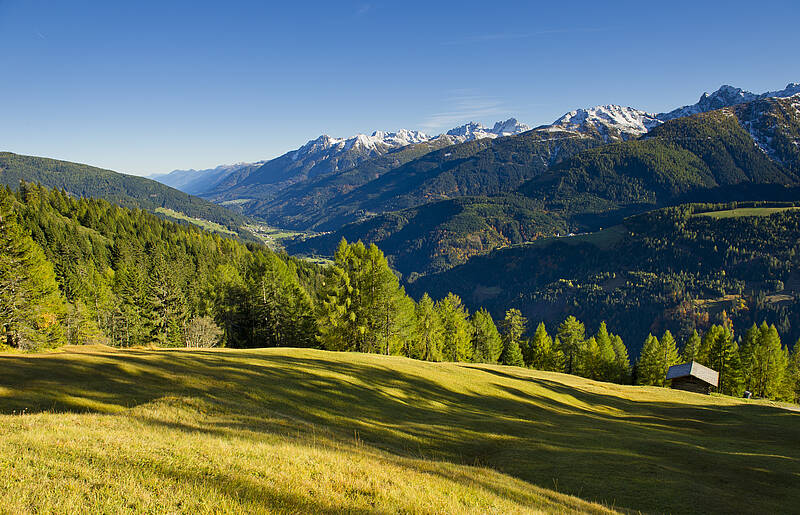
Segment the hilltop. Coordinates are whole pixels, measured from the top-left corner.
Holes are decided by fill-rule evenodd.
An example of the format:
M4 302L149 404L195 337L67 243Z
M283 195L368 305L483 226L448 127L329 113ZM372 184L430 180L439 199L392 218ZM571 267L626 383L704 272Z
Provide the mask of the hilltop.
M603 512L607 509L712 513L785 512L792 509L800 465L800 414L756 403L648 387L618 386L565 375L501 366L421 362L398 357L292 349L234 350L113 350L102 347L67 347L63 352L35 355L0 355L0 422L5 429L0 441L0 501L9 510L35 507L59 512L89 507L99 511L165 511L386 512Z

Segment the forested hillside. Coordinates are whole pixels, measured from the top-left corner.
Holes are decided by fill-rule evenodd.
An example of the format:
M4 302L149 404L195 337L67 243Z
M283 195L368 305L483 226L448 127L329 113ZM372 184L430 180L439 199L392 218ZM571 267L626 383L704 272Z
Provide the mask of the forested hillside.
M246 220L242 216L205 200L187 194L147 178L122 174L86 165L45 158L19 155L0 151L0 183L16 189L21 181L41 184L50 188L61 189L73 196L101 198L124 207L144 209L153 213L158 208L166 208L196 219L211 221L239 233Z
M150 344L186 346L224 342L236 346L291 344L301 346L313 344L313 331L306 323L313 318L307 287L312 290L317 270L311 265L275 254L262 247L250 246L192 227L168 222L142 210L121 208L103 200L70 197L65 192L23 183L19 191L0 190L4 236L2 273L7 279L0 297L2 318L12 321L3 327L6 342L18 348L38 348L69 343L106 343L122 346ZM268 294L275 305L268 319L259 316L252 298Z
M384 174L378 178L328 203L318 216L326 222L317 226L323 229L331 229L366 216L418 206L433 201L465 196L497 195L513 191L527 180L543 172L550 166L585 149L601 144L602 140L567 131L533 130L520 135L490 140L480 140L447 147L428 154Z
M519 308L526 317L553 325L571 313L593 326L604 320L617 329L637 355L642 334L661 333L667 328L684 340L696 329L700 332L730 316L737 335L745 328L765 320L774 324L785 339L794 343L800 334L800 210L779 207L724 211L733 205L685 205L630 217L622 225L591 234L541 240L532 244L498 250L443 273L422 278L408 287L412 295L427 293L436 296L452 291L462 297L468 306L486 306L496 317L510 307ZM700 211L720 211L722 217L699 215Z
M341 237L379 243L395 267L407 277L442 270L502 246L564 233L592 231L620 223L627 216L664 206L689 202L752 201L757 200L792 201L800 199L799 178L795 172L800 128L800 114L795 97L786 99L769 99L669 121L651 130L643 138L589 148L574 155L562 151L563 162L536 165L534 149L507 154L492 149L517 147L540 131L492 141L493 147L466 159L459 170L463 177L483 177L490 183L498 177L497 165L478 158L491 150L493 156L508 159L501 167L534 176L519 188L519 194L432 204L392 213L385 213L344 227L330 234L290 244L292 252L328 255ZM365 190L423 161L433 159L446 148L401 167L349 194L371 197ZM400 208L407 198L388 185L385 193L373 194ZM437 167L427 174L438 179L450 176ZM425 176L426 185L438 181ZM454 193L463 189L452 183ZM404 178L399 184L410 183Z
M567 222L559 214L544 212L541 203L520 195L514 194L491 197L463 197L430 203L401 211L381 214L361 222L350 224L333 233L286 243L286 250L293 254L331 256L342 236L350 241L363 240L377 244L387 255L391 266L409 280L425 274L444 270L465 262L472 256L486 253L496 248L520 243L555 234L569 233Z
M128 210L101 200L73 198L62 192L24 183L17 193L0 189L0 318L3 346L31 351L63 344L105 343L117 346L147 345L201 347L224 345L236 347L292 346L398 355L429 361L496 363L565 372L604 381L662 384L666 368L677 361L679 346L694 359L715 367L718 360L735 356L738 361L725 367L723 392L732 394L767 377L775 385L755 390L773 398L794 400L800 378L800 354L780 342L797 325L796 297L793 293L800 211L788 210L764 219L764 224L741 224L733 216L717 221L724 230L710 232L706 218L692 216L693 208L674 209L629 220L620 241L606 240L606 254L586 248L560 254L535 268L514 268L503 263L503 281L487 271L472 280L479 290L484 280L537 287L545 302L556 298L560 319L547 312L529 314L531 306L499 292L497 285L481 291L496 316L474 305L469 311L457 293L422 294L417 303L408 296L378 246L340 241L331 266L318 266L189 227L167 222L141 210ZM703 336L681 332L646 338L645 318L629 316L632 310L653 310L663 298L679 306L673 311L681 329L699 329ZM546 274L559 262L573 271L590 269L577 280L563 279L537 286L526 280L528 270ZM760 320L758 316L779 321L754 334L740 350L733 338L734 327ZM703 316L703 306L726 294L733 295L729 315ZM744 244L723 255L733 263L722 262L717 248L739 234L749 235ZM668 247L655 227L677 231L677 247ZM632 369L625 337L636 354L640 342L647 341L636 367ZM773 358L765 368L749 365L762 350ZM654 269L686 263L685 267L657 275ZM652 266L627 269L635 256ZM699 240L700 266L688 246ZM616 269L590 268L599 262L619 264ZM500 308L501 299L526 310ZM575 318L575 314L588 317L589 327ZM539 320L547 319L553 337Z

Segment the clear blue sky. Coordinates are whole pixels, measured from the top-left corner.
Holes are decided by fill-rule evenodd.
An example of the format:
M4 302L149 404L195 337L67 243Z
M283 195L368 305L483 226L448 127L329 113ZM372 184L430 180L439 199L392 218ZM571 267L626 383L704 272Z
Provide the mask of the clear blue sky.
M323 133L341 137L377 129L413 128L435 133L469 120L490 123L513 116L531 125L548 123L570 109L614 102L657 112L697 101L700 94L726 83L758 92L783 88L789 81L800 81L800 3L795 1L749 2L621 2L607 1L517 2L415 2L407 1L251 2L221 1L51 2L0 0L0 150L79 161L129 173L143 174L275 157Z

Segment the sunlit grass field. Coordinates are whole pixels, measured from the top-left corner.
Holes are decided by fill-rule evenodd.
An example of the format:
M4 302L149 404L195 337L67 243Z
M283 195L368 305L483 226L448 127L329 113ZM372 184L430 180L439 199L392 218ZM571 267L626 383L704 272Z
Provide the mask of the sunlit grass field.
M715 211L709 212L697 213L693 216L706 216L718 219L752 216L768 216L775 213L781 213L787 211L800 209L797 207L763 207L759 208L740 208L728 210Z
M787 513L800 511L800 413L763 404L648 387L617 386L564 375L508 367L426 363L397 357L291 349L237 350L114 350L101 347L70 347L61 352L35 355L0 354L0 512L131 512L476 513L641 511L683 513Z

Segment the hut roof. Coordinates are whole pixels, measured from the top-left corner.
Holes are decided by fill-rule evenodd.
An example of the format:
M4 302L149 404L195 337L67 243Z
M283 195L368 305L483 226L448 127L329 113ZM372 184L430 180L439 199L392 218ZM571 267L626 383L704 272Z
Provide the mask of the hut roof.
M669 368L667 374L666 379L673 379L690 376L697 378L713 386L718 386L719 373L692 360L691 362L678 365L674 365Z

